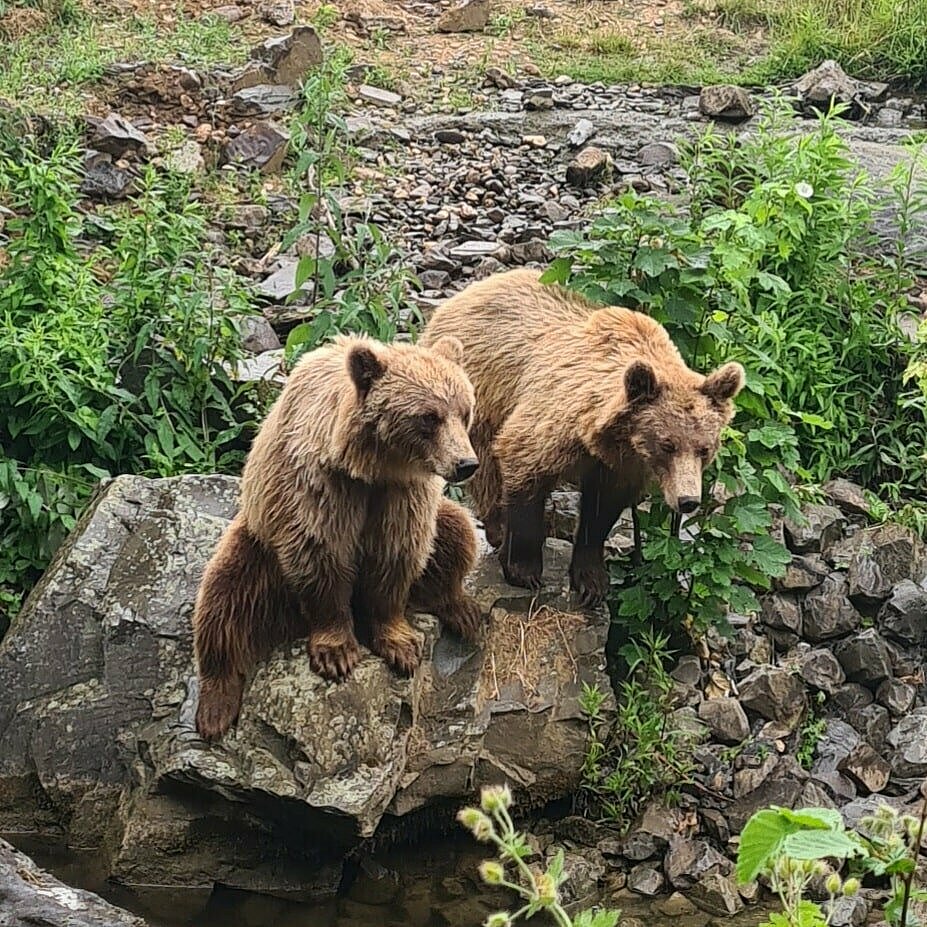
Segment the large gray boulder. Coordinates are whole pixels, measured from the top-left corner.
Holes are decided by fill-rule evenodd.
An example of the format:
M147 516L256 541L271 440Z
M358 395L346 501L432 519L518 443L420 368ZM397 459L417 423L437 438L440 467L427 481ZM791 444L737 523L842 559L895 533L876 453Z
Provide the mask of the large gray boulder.
M0 646L0 830L64 835L73 846L101 848L111 875L130 885L200 886L207 891L214 882L306 900L331 894L339 884L343 854L369 838L384 839L447 821L461 802L472 801L482 784L508 781L523 804L565 796L579 784L587 728L578 703L584 682L609 690L603 664L608 615L575 613L564 591L568 544L549 541L546 565L553 584L538 596L503 585L493 557L486 557L471 586L490 616L481 649L442 634L434 618L419 615L413 620L426 635L426 659L411 680L398 679L377 657L366 655L348 684L333 685L312 674L300 644L279 650L257 669L247 690L238 727L217 745L207 746L195 734L196 677L192 660L190 618L199 576L237 502L237 480L219 476L153 479L118 477L101 491L36 588Z
M93 893L69 887L35 865L33 861L4 841L0 839L0 927L108 927L146 927L142 919L108 903Z

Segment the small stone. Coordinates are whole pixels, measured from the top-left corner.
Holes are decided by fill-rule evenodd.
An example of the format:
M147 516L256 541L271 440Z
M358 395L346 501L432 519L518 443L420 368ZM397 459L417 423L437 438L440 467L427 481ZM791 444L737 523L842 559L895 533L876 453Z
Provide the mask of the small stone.
M398 872L383 866L366 856L360 864L358 873L349 890L347 897L353 901L368 905L388 905L396 899L402 887L401 880Z
M297 85L305 78L309 71L320 66L323 61L323 52L320 39L314 28L310 26L299 26L286 36L268 39L261 45L252 50L251 58L264 62L273 72L273 83L293 87Z
M298 264L297 260L291 259L282 263L281 267L255 286L255 290L258 294L276 302L282 302L296 290L296 275ZM311 280L306 280L302 287L304 291L310 292L313 285Z
M822 735L816 745L812 772L817 778L823 774L837 771L840 765L861 743L860 735L851 725L838 719L829 719Z
M583 118L578 120L571 131L567 134L567 142L572 147L581 147L595 135L596 129L593 123L589 119Z
M695 686L700 683L702 676L701 660L696 656L690 654L681 656L676 666L671 672L672 678L680 682L690 686Z
M371 103L375 105L390 108L396 108L402 101L402 96L394 92L366 84L361 84L358 88L358 97L365 102Z
M729 874L733 868L731 862L711 846L707 841L678 836L674 836L670 841L669 849L664 860L664 867L667 880L674 889L687 891L711 874Z
M674 145L664 142L655 142L644 146L637 152L637 159L640 164L647 166L662 167L675 164L678 159L678 151Z
M915 688L899 679L887 678L879 686L876 692L876 698L878 702L892 713L896 717L906 714L913 707L916 696Z
M848 682L837 688L833 695L832 705L846 718L852 718L859 709L873 703L874 699L872 692L864 686L853 682Z
M295 21L295 8L293 0L263 0L258 5L258 11L262 19L269 24L283 28L290 25Z
M904 526L890 523L860 533L853 538L855 543L848 567L849 596L856 606L865 613L875 613L884 601L890 597L895 587L904 580L918 582L924 577L925 563L925 552L923 543L915 533Z
M640 862L653 858L666 846L666 841L656 835L639 830L635 830L620 842L620 854L631 861Z
M891 772L891 766L868 744L862 741L851 752L838 763L837 769L848 776L866 793L877 793L882 791L888 783Z
M869 743L877 752L882 753L891 727L889 712L884 706L872 703L861 707L852 715L853 725L865 741Z
M662 893L664 886L664 876L653 864L643 863L632 868L628 877L628 888L637 894L652 897Z
M589 146L581 151L567 167L566 176L567 183L577 187L586 187L605 175L611 163L611 159L608 153L602 149L593 146Z
M198 174L206 169L201 147L196 141L191 139L185 142L177 148L168 153L165 159L165 167L170 171L181 174Z
M807 555L801 555L795 554L787 567L785 575L775 581L775 587L784 591L804 592L817 587L828 574L829 570L822 558L813 554Z
M545 136L541 135L526 135L521 138L522 143L534 148L544 148L547 144L547 140Z
M737 698L727 698L707 699L701 702L698 708L698 716L708 727L713 737L723 743L733 745L743 742L749 735L750 730L748 720L743 708Z
M264 173L277 173L281 168L286 154L289 141L289 134L284 128L270 121L262 121L254 124L227 144L224 154L224 162L249 169L258 169Z
M743 88L732 85L716 85L703 87L699 96L699 111L704 115L714 118L738 122L752 117L755 112L755 106L749 94Z
M263 316L255 315L251 316L244 316L237 322L242 341L242 348L247 352L255 355L270 351L279 350L282 346L276 333L270 324Z
M694 904L680 892L673 892L670 896L654 903L653 907L661 914L667 917L673 918L683 916L688 916L694 914L697 910Z
M845 681L845 673L836 658L831 651L824 649L819 649L808 652L800 667L800 675L807 684L832 696Z
M795 522L789 519L784 521L785 538L789 549L796 553L819 552L840 538L846 523L846 518L837 507L820 504L809 504L801 510L805 518L804 522Z
M127 152L138 152L144 150L148 144L148 138L130 122L117 114L112 113L106 118L95 123L90 142L92 148L106 153L118 158L122 156Z
M869 911L866 899L859 893L852 896L840 895L833 900L825 902L825 911L827 915L827 923L832 927L861 927L867 922Z
M125 198L133 191L135 183L134 175L128 170L120 168L113 164L112 156L100 151L89 150L84 153L83 174L80 187L82 193L90 198L100 200L117 200Z
M244 9L240 6L233 4L217 7L211 11L212 15L228 23L236 23L246 16Z
M223 215L223 222L227 227L244 230L250 233L255 233L269 221L270 213L267 207L259 204L237 204L227 208Z
M860 115L859 107L855 105L861 97L861 85L847 75L835 60L828 59L816 68L808 72L795 82L794 91L806 108L828 109L833 102L846 104L851 107L847 114L851 117Z
M796 596L785 594L771 594L763 597L761 604L761 620L766 626L778 630L788 631L795 636L794 640L802 635L802 608Z
M834 651L835 655L843 668L848 680L871 688L892 675L891 657L887 645L875 629L870 628L862 631L838 643Z
M437 32L448 33L473 32L482 31L487 25L489 21L491 10L490 0L467 0L456 7L446 10L438 19L436 26Z
M839 478L825 483L822 487L823 492L844 512L848 514L868 516L870 507L862 487L845 479Z
M273 116L292 111L298 104L298 95L290 87L265 84L258 84L243 88L234 93L229 103L229 114L238 117Z
M733 878L719 873L711 873L698 881L687 893L687 897L692 901L702 910L717 917L730 917L743 910L744 904Z
M554 108L553 91L549 89L544 90L539 90L529 93L525 98L525 109L531 111L546 110Z
M441 144L458 145L466 141L467 136L461 131L454 129L437 129L434 134L435 140Z
M746 757L745 760L749 761L751 765L746 765L736 771L733 778L733 796L736 800L752 793L764 783L776 769L779 764L779 758L774 754L770 754L758 763L756 757Z
M758 668L741 683L740 689L741 703L747 710L755 712L768 720L781 721L793 727L804 712L806 700L805 689L799 676L785 669L771 666L763 666Z

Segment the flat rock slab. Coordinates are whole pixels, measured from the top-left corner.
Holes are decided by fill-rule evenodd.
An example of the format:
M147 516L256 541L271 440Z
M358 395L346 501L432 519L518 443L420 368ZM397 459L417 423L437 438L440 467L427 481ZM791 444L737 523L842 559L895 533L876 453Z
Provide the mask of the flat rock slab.
M192 476L159 480L125 476L112 480L97 496L0 644L0 829L64 835L73 845L101 848L109 873L127 885L209 887L216 882L305 901L333 894L339 884L343 854L369 837L396 834L417 811L448 819L456 806L474 799L481 785L508 781L525 805L569 795L580 781L587 731L579 703L584 683L609 691L604 665L607 613L578 614L564 592L569 544L549 541L546 570L553 583L537 596L504 585L494 557L486 557L470 582L488 617L482 648L443 634L434 617L413 618L426 637L425 661L411 679L398 679L380 659L368 653L345 685L330 684L311 672L301 644L282 648L257 669L246 691L239 725L215 746L204 744L195 733L196 678L191 651L191 612L202 569L237 507L238 481L223 476Z
M105 927L147 927L144 920L108 903L93 893L69 887L37 866L31 859L0 839L0 926L5 927Z

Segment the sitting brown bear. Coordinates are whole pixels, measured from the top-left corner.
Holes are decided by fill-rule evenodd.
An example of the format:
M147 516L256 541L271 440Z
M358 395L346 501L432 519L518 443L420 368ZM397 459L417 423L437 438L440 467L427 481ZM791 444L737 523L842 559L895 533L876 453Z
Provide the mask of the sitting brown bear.
M255 439L244 469L240 510L223 535L202 579L193 618L195 652L200 681L196 728L207 740L221 736L238 717L246 674L279 643L307 636L311 669L329 680L342 680L351 673L360 656L357 635L401 674L410 674L421 660L421 640L403 614L410 601L439 617L443 624L471 641L477 636L481 616L477 604L463 592L463 579L475 564L477 545L474 527L466 511L443 496L445 480L466 480L478 467L467 433L472 416L473 390L459 364L462 346L455 338L436 339L430 349L398 344L389 346L358 337L344 337L301 358Z
M639 500L651 481L657 481L670 508L690 514L700 506L702 472L718 451L720 431L733 417L733 400L744 384L744 371L738 363L728 363L706 377L688 368L663 327L646 315L623 308L600 306L565 288L541 284L539 272L525 269L495 275L473 284L438 308L425 330L421 344L434 344L450 333L464 344L463 366L475 389L476 411L470 435L482 466L469 487L491 543L498 548L505 577L515 585L532 587L541 584L545 499L559 481L575 477L581 484L581 511L570 571L572 585L589 605L602 599L608 588L603 543L623 509Z

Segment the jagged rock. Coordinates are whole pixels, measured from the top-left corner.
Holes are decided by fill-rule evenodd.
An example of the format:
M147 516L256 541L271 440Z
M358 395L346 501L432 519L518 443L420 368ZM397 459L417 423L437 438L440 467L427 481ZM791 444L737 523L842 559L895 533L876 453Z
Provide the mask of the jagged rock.
M867 743L863 742L856 745L848 755L840 760L837 766L838 771L847 775L866 793L874 793L881 792L888 783L891 772L891 766Z
M867 84L849 77L835 60L829 58L816 68L806 73L795 82L793 89L804 109L815 109L825 111L835 102L847 105L846 117L857 118L868 110L863 101L877 99L884 94L887 88L887 84Z
M110 904L93 893L67 886L40 868L29 858L0 838L0 924L4 927L100 927L146 927L145 920Z
M233 364L228 364L227 368L230 378L237 383L253 383L266 381L281 386L285 383L285 358L283 349L271 349L252 356L245 356L239 359Z
M818 587L810 591L803 601L804 620L803 625L805 638L815 643L849 634L860 626L862 617L848 597L848 583L842 574L836 573L827 576Z
M102 151L117 158L123 157L127 151L136 152L143 151L148 145L148 138L130 122L116 113L112 113L104 119L94 122L90 143L95 150Z
M664 869L667 880L674 889L686 891L711 874L729 875L733 867L731 861L716 850L706 841L675 836L670 840L669 849L664 860Z
M213 16L226 22L231 24L239 21L247 15L243 7L235 4L228 4L216 8L210 11Z
M227 144L224 154L224 162L248 169L256 169L266 174L278 172L282 166L286 154L290 136L284 128L270 121L261 121L255 123Z
M828 915L827 923L833 927L860 927L867 922L869 909L865 899L859 894L851 896L840 896L833 900L825 902L825 910Z
M869 704L859 708L852 716L854 728L859 732L863 739L871 745L877 752L882 753L891 727L891 722L888 710L881 705Z
M756 811L774 805L791 808L796 807L796 803L803 790L802 782L787 775L779 776L775 774L767 779L761 786L742 798L734 801L725 810L731 833L740 833L747 822Z
M299 97L290 87L265 84L258 84L239 89L229 101L228 108L230 116L245 118L258 116L271 117L295 110Z
M191 139L171 151L165 156L164 163L167 169L175 173L191 175L201 173L205 170L206 166L201 147L199 143Z
M802 509L802 513L805 517L805 523L797 523L787 518L784 523L785 536L789 549L796 553L820 552L839 539L846 524L846 518L837 507L820 504L809 504Z
M783 722L791 727L799 720L805 708L806 694L800 678L789 670L771 666L760 666L742 681L740 688L740 700L743 707L758 714L768 720Z
M751 118L756 111L754 103L748 92L740 87L732 85L714 85L702 87L698 100L698 108L702 114L715 119L738 122Z
M837 772L841 763L859 746L861 740L859 733L849 724L838 719L829 719L815 750L815 759L812 769L812 774L818 777L825 773Z
M296 277L299 261L295 259L285 259L280 262L280 267L254 287L256 293L275 302L283 302L296 291ZM310 279L303 282L301 289L307 293L311 293L314 284Z
M603 858L593 849L582 854L569 852L564 855L563 880L560 887L561 899L566 906L587 907L597 900L599 880L606 874L607 866Z
M753 792L763 784L776 769L779 763L779 758L774 754L770 754L761 760L757 757L749 757L749 762L736 771L733 778L733 795L736 800Z
M577 187L584 187L593 183L606 173L611 163L610 155L602 149L594 146L589 146L578 153L571 163L567 166L566 177L567 183Z
M628 888L638 894L649 897L657 896L663 892L665 882L663 874L654 864L642 863L632 868L628 876Z
M475 32L483 30L488 24L491 11L491 0L465 0L461 4L445 11L438 19L436 26L437 32L448 33Z
M572 542L575 535L579 517L580 507L580 493L576 491L553 491L548 499L545 508L545 520L548 530L548 535Z
M818 586L827 575L829 571L827 565L818 555L794 555L783 577L779 578L775 581L776 588L784 591L799 592L804 592Z
M388 108L397 108L402 101L402 96L394 92L381 88L366 84L361 84L358 88L358 97L364 102Z
M861 532L852 539L854 543L848 569L849 596L856 606L865 613L874 613L885 599L890 597L895 586L906 579L918 583L924 578L925 566L925 555L923 542L914 532L903 526L889 523Z
M696 913L697 910L694 904L680 892L674 892L666 898L658 901L653 904L654 909L666 917L672 918L689 916Z
M83 175L80 187L82 193L93 199L114 200L122 199L132 194L135 184L135 176L128 170L113 164L112 156L103 152L89 150L84 154L83 165Z
M667 142L652 142L640 148L637 154L637 160L642 166L663 167L675 164L678 159L678 151L675 145Z
M840 712L846 719L852 719L860 709L871 704L875 700L872 692L864 686L858 683L848 682L837 688L833 695L832 706Z
M257 7L258 13L266 23L282 28L290 25L295 21L296 13L293 0L262 0Z
M568 841L575 846L596 847L602 838L603 829L596 822L578 815L570 815L554 822L553 831L555 839L559 842Z
M869 505L862 487L845 479L839 478L827 482L822 487L823 492L845 513L855 515L869 515Z
M736 883L732 877L716 873L710 873L694 884L687 892L687 897L701 909L707 913L717 917L730 917L743 910L744 903L737 889Z
M342 855L368 834L401 833L404 816L423 809L416 822L440 820L486 784L508 780L521 804L541 803L573 793L580 780L588 730L579 703L583 682L609 690L602 666L609 619L603 612L575 614L565 593L569 545L549 540L546 552L549 585L539 595L502 586L494 557L485 558L469 585L489 616L481 649L442 634L432 617L413 617L426 639L424 663L411 679L400 679L372 654L362 659L350 681L333 686L311 673L301 644L281 648L257 668L246 691L239 724L217 745L207 746L195 734L196 678L192 661L190 615L201 570L237 506L238 481L217 475L155 480L123 475L109 482L93 501L0 644L0 830L62 836L73 845L97 849L102 871L126 885L209 888L212 883L308 900L334 894L342 876Z
M818 649L809 652L804 658L799 671L802 678L807 684L832 696L845 681L845 673L836 658L830 650Z
M761 621L767 626L776 630L789 632L792 641L796 641L802 634L802 607L796 595L784 594L777 594L765 595L761 602Z
M224 212L222 218L224 225L229 228L240 229L250 234L255 234L267 223L270 217L270 213L267 207L259 204L237 204L228 207Z
M671 672L671 676L680 683L691 686L696 686L700 683L702 676L702 671L701 662L697 656L689 654L681 656L676 666Z
M895 751L892 760L893 773L902 778L919 778L927 775L927 707L919 707L914 709L893 728L886 740Z
M904 580L895 586L889 599L884 604L878 614L878 625L885 636L905 646L923 645L927 640L927 590L910 580Z
M528 111L548 110L554 108L553 90L549 88L544 88L532 92L527 95L524 101L524 108Z
M655 857L667 844L665 840L653 834L637 830L630 834L620 842L620 854L629 860L641 862Z
M750 730L747 717L739 701L735 698L704 699L698 707L698 716L708 727L712 737L726 744L738 744L745 740L749 734Z
M435 139L439 144L459 145L466 141L467 137L464 133L455 129L437 129L434 134Z
M320 66L323 61L323 52L320 39L312 26L299 26L286 36L271 38L252 50L252 58L265 64L270 70L272 77L269 83L295 88L306 76L309 71Z
M837 644L834 650L835 655L843 668L849 682L856 682L871 688L892 675L891 656L885 641L874 628L869 628L855 634Z
M878 702L896 716L900 716L906 713L913 707L917 693L913 686L898 679L888 678L881 683L876 692L876 698Z

